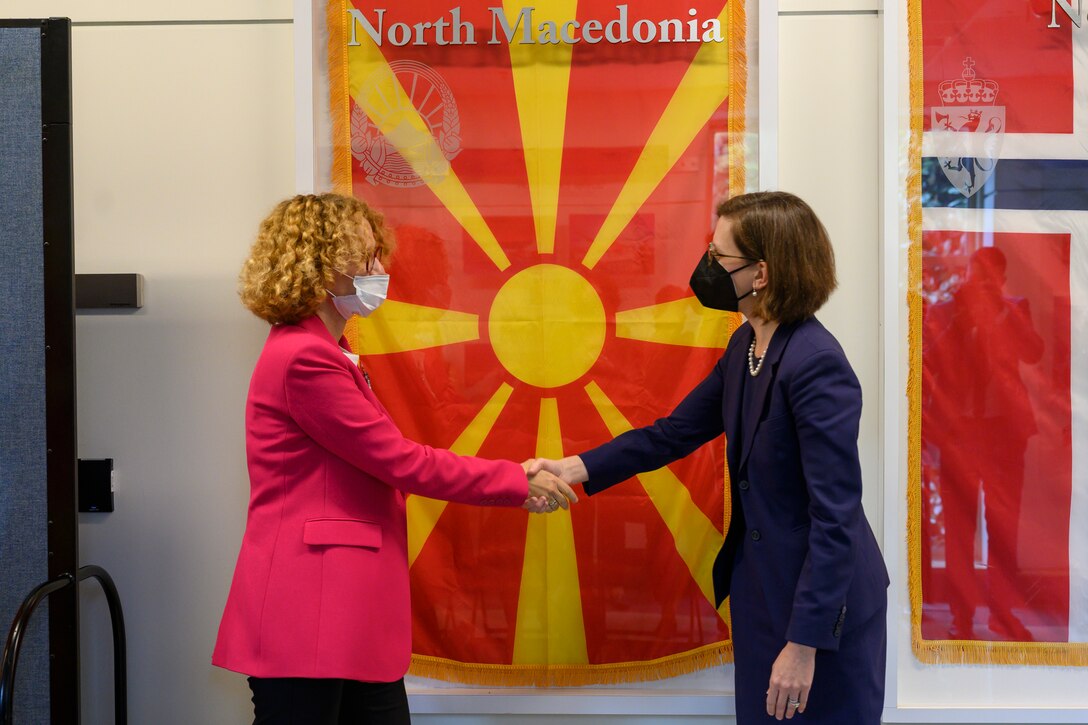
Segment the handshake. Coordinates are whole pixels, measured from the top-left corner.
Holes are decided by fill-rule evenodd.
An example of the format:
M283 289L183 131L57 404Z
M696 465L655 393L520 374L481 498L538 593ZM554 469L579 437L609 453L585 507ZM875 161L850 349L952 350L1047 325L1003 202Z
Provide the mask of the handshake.
M588 477L581 459L577 456L571 456L560 460L542 458L528 459L521 464L526 474L529 484L529 495L523 505L524 509L533 513L551 513L560 508L569 509L570 505L577 502L578 498L570 484L584 482Z

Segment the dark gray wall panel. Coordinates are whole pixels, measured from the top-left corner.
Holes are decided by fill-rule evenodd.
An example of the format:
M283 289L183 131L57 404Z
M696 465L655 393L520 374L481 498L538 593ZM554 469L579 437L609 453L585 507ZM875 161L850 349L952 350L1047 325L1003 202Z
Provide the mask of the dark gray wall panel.
M46 429L44 323L41 74L41 31L39 27L0 28L0 168L0 297L4 302L4 312L0 316L0 620L5 634L21 600L31 589L48 579ZM16 690L16 722L49 723L48 605L43 605L36 614L20 657Z

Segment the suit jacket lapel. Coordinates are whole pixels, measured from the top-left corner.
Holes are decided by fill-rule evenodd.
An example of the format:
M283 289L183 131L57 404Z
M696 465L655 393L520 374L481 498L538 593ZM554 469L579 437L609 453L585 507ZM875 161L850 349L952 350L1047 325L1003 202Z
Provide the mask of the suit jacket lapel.
M741 381L747 374L747 351L754 333L749 326L744 340L738 339L737 346L730 354L725 370L726 408L723 412L723 421L726 438L726 451L731 470L739 470L741 446L740 433L743 429L742 422L743 406L739 387L732 381Z
M787 344L797 325L781 325L776 330L767 349L760 374L750 377L747 354L748 346L752 343L750 338L745 348L743 358L743 375L748 376L746 383L753 386L750 392L752 397L751 418L744 420L742 425L743 439L740 450L738 470L746 464L756 432L762 420L768 396L772 389ZM746 408L739 399L737 405L738 410Z

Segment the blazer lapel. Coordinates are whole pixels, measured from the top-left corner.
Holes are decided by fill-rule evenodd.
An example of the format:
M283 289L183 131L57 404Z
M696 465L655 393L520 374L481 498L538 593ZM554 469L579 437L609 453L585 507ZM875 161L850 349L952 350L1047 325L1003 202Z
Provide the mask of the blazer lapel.
M339 342L335 341L319 317L314 315L299 321L298 326L317 336L328 343L339 355L343 355L342 349L353 352L346 338L342 337ZM371 400L385 415L389 415L388 411L381 404L377 397L373 392L370 384L361 367L361 361L357 364L344 356L348 362L363 394Z
M752 399L751 418L742 421L743 440L740 451L738 470L746 464L756 432L763 419L768 396L773 387L780 363L789 340L797 325L783 325L777 328L767 349L760 374L751 377L748 367L747 346L743 357L744 365L743 375L748 376L747 384L753 386L751 390ZM738 399L737 410L745 407ZM752 344L750 339L748 345Z
M742 401L739 395L733 395L733 390L739 393L739 389L729 381L739 381L748 375L746 353L754 332L748 326L746 338L742 340L738 339L738 347L731 352L726 362L725 375L726 395L725 408L722 413L726 439L726 451L731 470L739 470L741 446L739 431L743 430L742 421ZM739 329L735 334L741 334Z
M353 351L346 337L342 337L339 343L339 347L350 352L358 358L358 360L348 358L353 364L354 372L357 378L361 380L363 384L359 386L362 391L384 414L389 415L388 411L384 407L373 391L373 386L369 375L363 366L361 356Z

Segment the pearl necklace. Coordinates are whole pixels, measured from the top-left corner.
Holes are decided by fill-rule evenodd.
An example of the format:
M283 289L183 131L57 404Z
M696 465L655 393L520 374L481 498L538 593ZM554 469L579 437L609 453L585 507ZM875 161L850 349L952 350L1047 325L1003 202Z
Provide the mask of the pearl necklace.
M760 357L758 363L755 362L756 339L753 339L748 352L748 369L751 376L757 376L761 370L761 369L766 358L766 353L765 351L764 356Z

